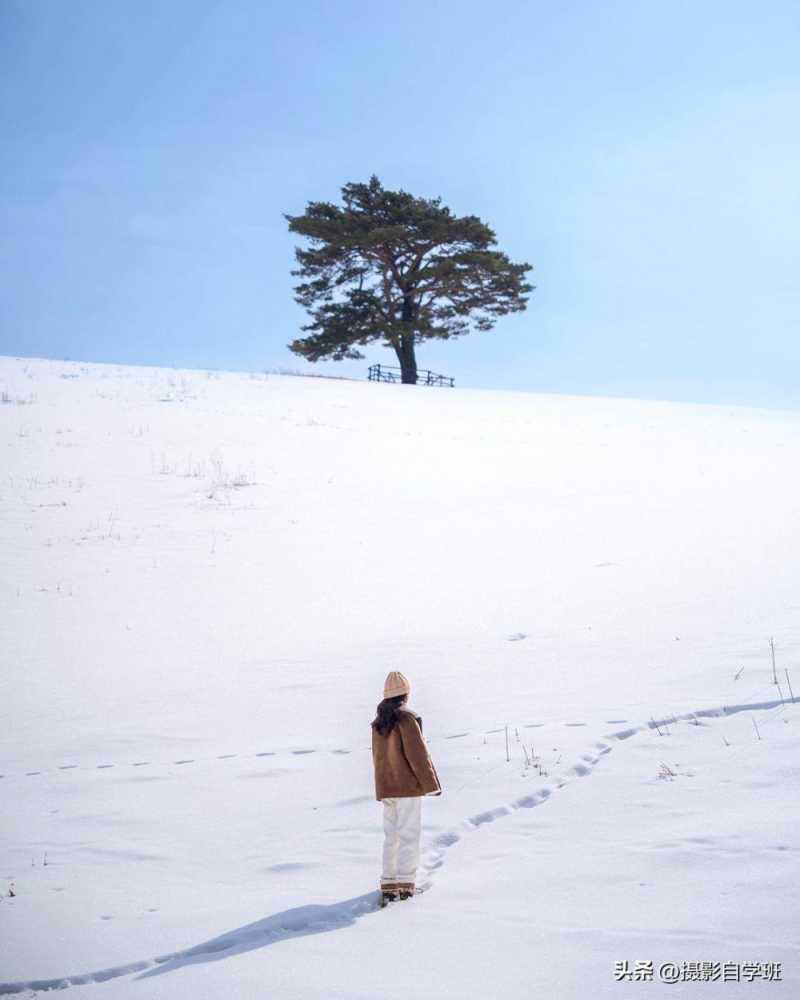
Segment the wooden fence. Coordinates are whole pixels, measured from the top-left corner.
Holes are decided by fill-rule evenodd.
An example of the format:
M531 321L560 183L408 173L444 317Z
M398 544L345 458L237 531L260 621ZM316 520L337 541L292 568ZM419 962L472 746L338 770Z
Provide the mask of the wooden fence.
M398 366L389 366L376 364L369 367L367 378L371 381L398 383L402 381L402 369ZM454 387L454 378L435 373L429 370L417 369L417 384Z

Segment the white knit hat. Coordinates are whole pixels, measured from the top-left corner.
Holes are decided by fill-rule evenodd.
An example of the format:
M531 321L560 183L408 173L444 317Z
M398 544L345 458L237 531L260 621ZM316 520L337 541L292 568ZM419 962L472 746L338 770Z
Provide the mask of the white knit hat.
M384 687L384 698L388 698L410 693L410 684L406 677L399 671L391 671L387 676Z

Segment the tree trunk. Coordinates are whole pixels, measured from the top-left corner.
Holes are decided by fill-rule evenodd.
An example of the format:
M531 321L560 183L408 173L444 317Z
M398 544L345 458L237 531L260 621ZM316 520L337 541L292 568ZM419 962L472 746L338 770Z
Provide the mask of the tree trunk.
M415 385L417 382L417 365L415 355L414 342L413 335L401 337L401 346L397 353L401 369L401 382L404 384L410 384Z
M404 324L408 324L408 332L401 333L401 341L400 348L397 352L401 368L401 383L406 384L417 384L417 367L414 342L414 309L412 296L408 295L404 297L401 317Z

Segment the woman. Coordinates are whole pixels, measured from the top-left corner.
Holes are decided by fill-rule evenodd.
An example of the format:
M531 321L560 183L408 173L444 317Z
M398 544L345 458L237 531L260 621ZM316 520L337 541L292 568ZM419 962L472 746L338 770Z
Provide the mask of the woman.
M377 715L372 724L372 748L375 776L376 798L384 804L384 824L383 869L381 879L381 905L399 899L406 900L414 893L421 827L421 797L428 794L441 795L441 786L422 735L422 719L405 707L410 691L409 682L401 672L393 671L388 674L384 687L384 698L377 707Z

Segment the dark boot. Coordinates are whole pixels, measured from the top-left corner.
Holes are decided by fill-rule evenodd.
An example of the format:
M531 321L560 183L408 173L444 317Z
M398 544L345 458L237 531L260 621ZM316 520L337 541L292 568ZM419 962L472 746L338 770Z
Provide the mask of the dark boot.
M399 896L397 883L381 883L381 907L385 907L388 903L398 901Z

